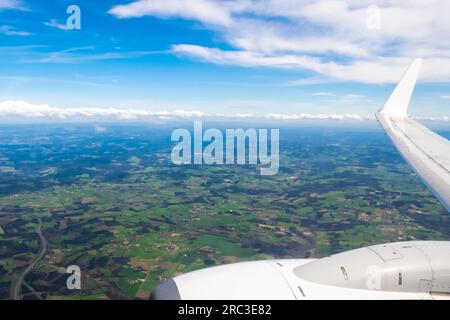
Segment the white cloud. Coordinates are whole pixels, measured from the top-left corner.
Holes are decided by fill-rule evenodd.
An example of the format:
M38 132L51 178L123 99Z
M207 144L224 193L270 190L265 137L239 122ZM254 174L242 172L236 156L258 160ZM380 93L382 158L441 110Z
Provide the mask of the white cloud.
M275 120L354 120L358 121L369 120L373 120L373 117L367 117L355 114L318 114L314 115L312 114L303 113L299 114L269 114L264 118Z
M62 30L67 30L67 26L66 24L58 23L59 22L55 19L51 19L50 21L44 22L43 23L44 25L55 28Z
M176 54L199 58L206 61L213 62L217 64L237 65L251 67L269 67L289 69L294 68L313 68L320 64L319 60L311 57L306 57L292 55L276 56L270 56L255 52L245 51L227 51L216 48L210 48L201 46L184 44L172 46L172 52Z
M0 0L0 10L9 9L16 9L23 10L24 8L21 3L21 1L15 0Z
M199 111L191 110L159 111L152 111L139 109L113 108L64 108L52 107L46 104L33 104L28 102L17 100L0 101L0 118L12 117L13 118L37 118L55 120L78 120L83 119L121 121L142 121L154 119L163 120L197 119L238 120L249 120L253 119L260 120L293 121L302 120L355 120L360 121L373 119L372 117L368 117L355 114L309 114L305 113L295 114L274 114L258 115L250 113L207 113ZM104 132L101 127L96 126L96 132Z
M185 0L166 1L160 0L149 1L139 0L126 5L113 7L110 12L121 18L137 17L146 15L163 18L184 18L200 22L218 34L233 49L225 50L185 44L173 45L173 52L179 55L185 55L213 63L250 67L267 67L309 71L329 80L350 81L368 83L393 83L398 81L405 67L417 56L427 59L420 80L430 82L450 82L450 42L445 41L450 33L450 20L447 15L450 10L450 1L435 0L417 1L381 0L376 2L379 7L380 19L380 28L376 30L367 27L367 23L371 17L368 8L375 3L371 0L206 0L191 1ZM192 2L196 4L191 8L187 8Z
M312 94L315 96L317 96L326 97L334 96L336 95L330 92L317 92Z
M450 122L450 117L446 116L438 117L420 117L414 116L411 118L421 121L428 121L445 122Z
M450 95L442 95L440 98L444 100L450 100Z
M62 120L74 118L99 118L117 120L136 120L147 117L171 117L182 118L201 117L205 115L204 113L197 111L190 111L178 110L170 112L168 111L155 112L144 110L129 108L130 109L112 108L64 108L52 107L46 104L42 104L40 105L18 100L9 100L7 101L0 102L0 117L20 117L43 118L57 119Z
M207 113L195 110L152 111L142 109L126 108L66 108L52 107L46 104L33 104L28 102L17 100L7 100L0 103L0 119L21 118L37 118L54 121L59 121L70 120L74 121L81 120L104 121L139 121L162 120L189 120L193 119L214 120L252 120L283 121L325 120L334 121L363 121L374 120L374 116L369 116L350 113L345 114L325 113L312 114L310 113L287 114L277 113L261 114L245 113ZM450 117L413 117L418 120L446 122L450 122ZM97 133L101 133L105 132L103 127L96 125L94 128Z
M119 18L130 18L141 17L147 15L163 18L180 18L196 20L209 24L216 24L227 25L230 21L229 13L226 7L214 1L204 0L184 1L186 0L140 0L124 5L119 5L112 8L109 12Z
M343 96L342 97L342 98L351 100L353 99L356 100L365 99L369 98L365 95L357 94L347 94Z
M194 45L181 44L172 46L172 51L174 54L196 58L217 64L241 66L246 67L261 67L294 70L307 70L312 71L335 80L351 81L376 84L397 83L407 66L411 63L411 59L405 57L401 58L397 57L374 58L369 61L361 60L357 60L347 63L339 63L332 61L324 62L319 58L313 56L288 54L284 55L269 55L258 52L231 50L224 50ZM421 76L421 80L428 82L450 82L450 59L439 59L426 59Z
M87 46L85 47L76 47L54 52L47 52L43 53L39 52L33 52L32 57L24 59L23 62L32 63L65 63L69 64L102 60L111 60L126 59L149 55L165 53L167 51L123 51L119 50L111 52L107 52L95 53L95 46Z
M172 52L176 54L191 57L218 64L251 67L266 67L270 68L308 70L337 79L373 83L379 83L394 82L398 80L399 75L404 69L405 63L400 64L398 60L396 64L370 62L362 63L362 62L345 65L341 65L334 62L323 62L318 58L310 56L290 55L267 55L259 52L239 51L223 50L216 48L211 48L194 45L181 44L172 46ZM391 72L397 68L398 72ZM370 77L366 77L369 73Z
M28 36L32 34L32 33L24 31L20 31L15 28L15 27L7 25L1 25L0 28L0 34L3 34L9 36Z

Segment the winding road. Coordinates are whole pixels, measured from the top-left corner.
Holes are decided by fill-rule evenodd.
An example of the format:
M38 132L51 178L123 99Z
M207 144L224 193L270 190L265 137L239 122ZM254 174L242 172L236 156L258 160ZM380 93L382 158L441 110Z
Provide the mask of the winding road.
M29 265L24 269L13 283L12 283L10 291L10 299L15 300L22 300L22 285L26 276L34 267L37 263L45 254L47 250L47 241L42 232L42 226L43 224L41 218L37 217L38 225L36 229L37 235L38 233L40 243L39 250L37 254L33 259Z

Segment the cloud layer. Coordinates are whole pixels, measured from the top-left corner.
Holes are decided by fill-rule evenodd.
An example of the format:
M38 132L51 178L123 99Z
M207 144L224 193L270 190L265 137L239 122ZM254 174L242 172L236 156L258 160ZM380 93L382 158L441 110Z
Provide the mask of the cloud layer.
M151 111L139 109L105 108L66 108L52 107L46 104L34 104L18 100L9 100L0 102L0 118L5 117L38 118L60 120L84 120L88 119L97 120L132 121L142 121L154 119L161 120L203 119L207 119L228 120L232 119L249 120L253 119L285 121L312 120L352 120L357 121L370 120L374 118L353 114L309 114L305 113L295 114L275 114L257 115L249 113L207 113L199 111L176 110L174 111Z
M188 120L193 119L216 120L253 120L286 121L321 120L344 121L359 121L374 120L374 117L370 117L356 114L310 114L306 113L292 114L286 114L272 113L263 115L248 113L207 113L199 111L178 110L172 111L152 111L140 109L126 108L65 108L53 107L46 104L34 104L18 100L7 100L0 103L0 118L39 118L49 120L65 120L69 121L86 120L131 121L166 120ZM415 117L419 120L436 121L450 121L450 117Z
M378 7L373 6L374 1L364 0L200 0L194 2L186 0L141 0L113 7L109 12L119 18L133 18L145 16L151 16L159 18L179 18L194 21L216 32L227 45L228 49L217 47L206 47L193 44L173 44L172 53L213 63L249 67L261 67L311 71L327 79L368 83L392 83L397 81L405 68L414 57L424 57L426 61L421 80L431 82L450 82L450 42L444 41L450 33L450 20L447 15L450 10L450 2L438 0L416 1L381 0L376 2Z

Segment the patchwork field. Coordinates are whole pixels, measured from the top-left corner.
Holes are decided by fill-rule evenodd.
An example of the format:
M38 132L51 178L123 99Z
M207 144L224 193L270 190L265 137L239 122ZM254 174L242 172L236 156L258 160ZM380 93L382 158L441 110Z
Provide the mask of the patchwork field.
M170 160L170 129L140 125L119 126L110 124L100 135L91 125L66 125L62 126L0 126L0 299L10 299L11 287L18 275L38 252L37 216L42 219L42 232L48 242L48 247L44 256L26 277L22 287L24 299L146 299L157 284L170 276L213 265L254 259L297 257L319 257L370 244L409 239L437 240L449 238L448 213L426 189L399 156L386 137L378 130L323 128L281 128L279 175L259 176L256 166L174 166ZM66 289L66 267L78 264L82 273L82 290Z

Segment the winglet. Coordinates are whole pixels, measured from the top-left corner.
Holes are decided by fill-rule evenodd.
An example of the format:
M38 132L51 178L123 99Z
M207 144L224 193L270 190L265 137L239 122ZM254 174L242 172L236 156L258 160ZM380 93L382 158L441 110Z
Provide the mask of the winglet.
M407 116L407 112L409 103L422 65L423 59L415 59L401 79L385 104L380 110L379 113L391 116L391 117L402 118Z

